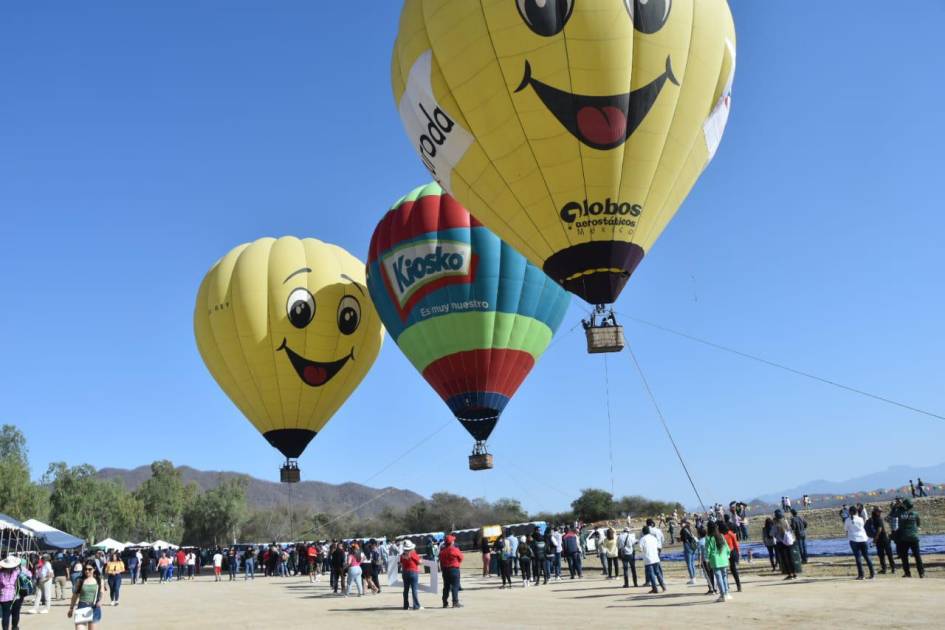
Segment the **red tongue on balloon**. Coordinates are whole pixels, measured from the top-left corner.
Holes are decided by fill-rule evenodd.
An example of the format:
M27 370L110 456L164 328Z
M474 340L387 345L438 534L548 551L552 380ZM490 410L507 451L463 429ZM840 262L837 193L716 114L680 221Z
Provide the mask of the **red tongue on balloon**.
M303 374L303 378L309 385L316 386L322 385L327 379L327 371L325 368L311 365L304 367Z
M577 113L577 125L582 136L594 144L607 145L624 139L627 127L627 120L625 112L618 107L610 106L599 107L589 106L583 106Z

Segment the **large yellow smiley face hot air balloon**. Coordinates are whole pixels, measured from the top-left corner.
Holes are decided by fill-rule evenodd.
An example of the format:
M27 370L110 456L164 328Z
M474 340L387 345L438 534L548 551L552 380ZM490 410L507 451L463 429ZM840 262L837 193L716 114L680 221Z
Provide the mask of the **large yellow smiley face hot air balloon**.
M298 481L298 470L292 459L296 459L362 380L379 353L384 335L380 320L366 289L364 264L342 248L311 238L284 237L279 239L265 238L234 248L213 266L200 285L194 312L194 328L199 352L217 383L266 439L288 458L282 475L285 481Z
M569 290L593 304L612 303L714 155L727 122L735 60L735 30L726 0L405 0L393 55L392 80L395 99L410 140L435 178L479 220Z

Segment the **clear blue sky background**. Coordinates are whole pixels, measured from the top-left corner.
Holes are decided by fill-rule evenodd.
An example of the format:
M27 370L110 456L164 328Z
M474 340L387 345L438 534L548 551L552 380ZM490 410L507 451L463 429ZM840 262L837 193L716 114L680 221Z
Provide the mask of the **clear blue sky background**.
M28 437L35 477L53 460L130 468L162 457L203 469L227 469L276 480L280 459L213 383L194 346L191 318L198 283L214 260L235 245L265 235L318 236L364 257L375 222L396 198L429 179L402 131L389 88L389 62L399 2L220 2L7 2L0 14L0 421L18 424ZM943 2L818 2L738 0L733 6L739 40L733 114L719 153L620 299L618 310L945 414L943 143ZM456 422L408 458L370 480L377 471L449 418L448 409L389 342L369 376L300 460L304 478L408 487L426 495L441 488L471 496L520 498L528 509L564 509L584 486L611 487L603 358L585 355L580 328L553 345L510 404L491 442L497 468L481 474L466 470L471 439ZM843 479L899 464L931 465L944 461L945 423L812 382L627 321L627 332L706 500L745 499L819 477ZM608 358L616 493L695 501L626 354ZM561 331L577 323L582 311L576 299Z

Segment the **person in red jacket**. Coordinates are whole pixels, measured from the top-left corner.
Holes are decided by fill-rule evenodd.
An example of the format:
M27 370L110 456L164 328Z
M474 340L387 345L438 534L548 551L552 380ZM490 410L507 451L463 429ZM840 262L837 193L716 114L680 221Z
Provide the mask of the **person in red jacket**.
M443 577L442 603L444 608L448 608L448 598L451 594L453 608L463 607L459 601L460 579L460 568L464 556L455 544L455 536L447 535L445 539L445 543L439 555L439 561Z
M419 610L423 609L418 600L419 568L421 560L415 549L415 544L409 540L405 540L403 544L403 551L399 557L402 571L402 575L404 587L403 594L404 603L403 606L404 610L408 610L408 592L412 592L413 610Z
M729 568L731 573L735 580L738 592L742 592L739 575L737 567L740 557L740 548L736 533L733 531L733 527L723 522L719 527L730 549L730 557Z

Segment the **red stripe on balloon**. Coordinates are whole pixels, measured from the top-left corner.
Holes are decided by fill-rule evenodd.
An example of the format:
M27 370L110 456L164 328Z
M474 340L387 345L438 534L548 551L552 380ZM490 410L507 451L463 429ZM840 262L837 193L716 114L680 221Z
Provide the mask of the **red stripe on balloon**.
M494 392L511 398L517 390L534 365L534 359L530 353L521 350L503 349L481 349L469 351L459 352L436 359L424 369L423 376L445 401L453 396L471 391ZM494 368L500 365L504 367L498 371L490 371L490 366Z
M379 223L372 237L368 260L369 265L379 258L382 253L390 249L392 244L399 244L406 240L428 233L455 228L481 227L481 223L471 216L466 209L446 193L439 195L427 195L412 201L407 201L387 213Z

